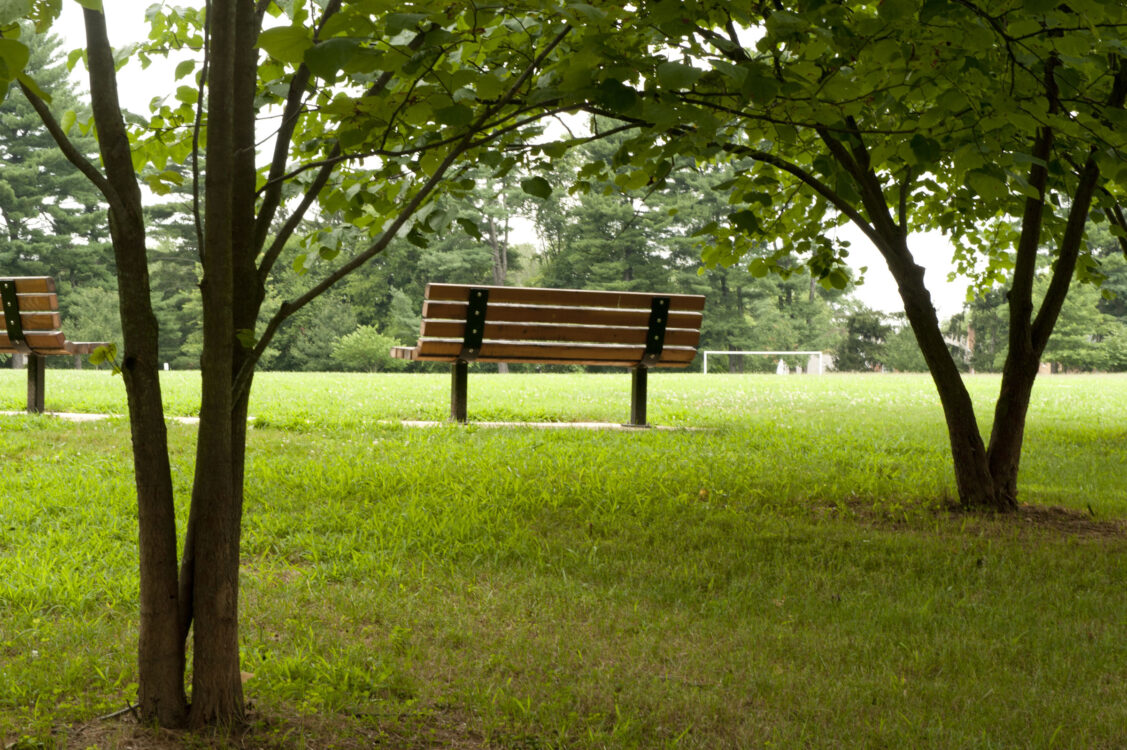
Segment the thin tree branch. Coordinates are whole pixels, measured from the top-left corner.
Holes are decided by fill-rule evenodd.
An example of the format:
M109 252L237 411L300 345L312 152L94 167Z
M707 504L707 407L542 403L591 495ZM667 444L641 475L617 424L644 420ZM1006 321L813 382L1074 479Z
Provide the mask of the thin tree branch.
M210 37L211 23L210 0L205 5L204 48L192 140L192 211L197 240L197 253L202 260L204 249L204 234L201 210L200 157L200 138L202 127L205 92L208 81L210 62Z
M1112 225L1122 230L1122 234L1116 238L1125 257L1127 257L1127 217L1125 217L1121 207L1118 203L1105 209L1105 214Z
M1079 176L1079 181L1073 197L1065 230L1061 240L1056 265L1044 300L1032 325L1031 337L1034 350L1038 356L1042 353L1056 322L1068 291L1077 262L1084 231L1100 172L1096 159L1097 147L1092 147L1087 160ZM1120 66L1106 104L1109 109L1122 109L1127 98L1127 66ZM1121 212L1117 218L1123 219Z
M269 175L256 221L253 249L253 256L257 256L265 243L267 234L281 201L282 185L273 181L284 172L289 151L309 84L311 73L307 65L302 62L292 78L284 107L281 124L276 135L274 152ZM313 37L316 42L327 21L340 10L341 0L330 0L323 12Z
M1033 341L1033 287L1036 274L1036 261L1044 222L1045 198L1048 182L1048 166L1052 153L1055 137L1054 129L1046 123L1039 130L1032 149L1033 162L1030 166L1028 182L1038 195L1026 197L1022 218L1022 225L1017 247L1013 278L1008 296L1010 312L1009 357L1022 356L1035 349ZM1044 65L1044 84L1049 103L1048 111L1051 116L1056 111L1059 101L1056 95L1055 69L1060 61L1052 56Z
M911 183L914 177L912 167L908 165L905 169L905 174L900 184L900 190L898 210L898 220L901 228L906 234L908 224L907 209Z
M378 240L305 293L293 300L284 302L268 323L262 335L239 369L233 385L233 397L238 399L249 389L255 366L282 322L375 256L383 251L418 209L422 206L445 177L446 173L463 154L473 146L475 136L495 115L512 101L534 73L572 30L568 24L559 32L514 81L504 96L483 112L468 126L462 141L450 151L427 181L398 214L393 222L385 228Z
M806 170L771 153L743 147L725 146L724 149L730 153L767 164L790 174L798 179L812 189L860 228L878 248L882 241L881 236L870 222L850 203L843 198L833 189Z
M21 90L66 158L100 191L112 208L121 209L121 199L113 186L102 172L78 150L63 130L45 102L21 81L19 85Z
M325 186L338 163L341 149L338 142L334 146L328 158L318 165L320 171L306 192L298 207L291 214L266 251L259 268L258 275L260 282L264 283L289 239L303 220L306 213ZM283 136L283 131L287 129L285 121L280 129L271 170L272 180L268 180L267 187L274 185L279 203L283 182L305 169L300 169L288 174L275 174L284 172L286 158L299 111L293 111L294 121ZM268 210L269 192L257 219L255 248L257 253L263 247L270 224L273 220L277 206ZM372 96L386 89L393 76L392 71L384 71L366 91L364 96ZM425 32L419 32L408 45L408 49L417 50L425 39ZM291 85L290 100L300 99ZM286 148L280 148L284 139Z
M1081 173L1079 183L1074 194L1065 230L1061 240L1057 259L1045 297L1030 330L1030 338L1034 353L1040 357L1058 318L1069 289L1076 266L1092 199L1100 172L1093 149Z

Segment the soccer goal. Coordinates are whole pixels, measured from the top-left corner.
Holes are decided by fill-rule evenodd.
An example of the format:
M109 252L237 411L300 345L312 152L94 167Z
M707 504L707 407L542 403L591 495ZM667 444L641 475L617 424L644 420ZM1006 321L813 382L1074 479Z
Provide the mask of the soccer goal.
M819 351L732 351L707 350L703 352L703 375L708 373L708 363L710 355L721 355L725 356L736 355L798 356L805 356L809 357L807 366L804 371L808 374L824 375L823 353ZM781 359L780 361L781 367L775 370L779 374L787 374L791 371ZM812 364L816 361L816 365Z

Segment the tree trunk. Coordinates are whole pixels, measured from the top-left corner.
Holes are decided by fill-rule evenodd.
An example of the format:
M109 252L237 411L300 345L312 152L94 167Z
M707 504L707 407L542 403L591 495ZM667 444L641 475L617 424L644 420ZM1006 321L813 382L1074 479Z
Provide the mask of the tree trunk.
M995 410L995 418L991 433L988 455L991 474L995 481L996 507L1008 510L1017 509L1017 480L1023 443L1025 424L1033 386L1038 371L1039 359L1026 357L1017 362L1014 358L1008 358L1003 373L1001 387Z
M242 509L242 483L245 452L245 396L237 400L233 388L240 347L236 334L236 272L244 267L243 256L253 244L253 199L246 195L246 165L254 150L245 146L248 112L253 129L253 114L245 80L254 45L253 0L215 0L209 20L212 40L208 98L209 122L205 185L206 194L202 290L203 312L202 394L196 468L191 511L191 549L184 552L191 565L186 575L192 580L193 683L190 725L235 724L245 718L238 649L238 583ZM254 64L249 65L251 86L254 82Z
M886 237L882 247L878 245L896 282L909 321L933 379L943 408L952 454L958 496L963 507L983 507L1004 510L1009 507L999 504L985 446L977 422L972 401L944 339L930 294L924 283L924 269L914 262L902 231L895 229L892 237Z
M119 283L119 302L124 344L121 366L127 393L138 503L139 533L140 615L138 653L140 711L142 720L168 727L183 727L188 716L184 686L184 650L179 628L177 600L175 511L159 377L158 323L152 310L141 199L117 95L115 68L103 13L86 8L84 12L93 112L107 181L100 186L110 203L109 221Z

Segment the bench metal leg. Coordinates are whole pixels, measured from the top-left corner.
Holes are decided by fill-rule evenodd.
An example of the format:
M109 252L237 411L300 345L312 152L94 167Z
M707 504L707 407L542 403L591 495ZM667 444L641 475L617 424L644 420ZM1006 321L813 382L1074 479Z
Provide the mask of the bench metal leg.
M45 367L45 357L31 352L27 357L28 386L27 393L27 412L32 413L42 413L44 409Z
M467 396L468 362L459 359L452 366L451 409L451 420L456 422L463 423L467 422Z
M648 427L646 411L647 393L647 376L648 368L640 365L632 369L631 405L629 427Z

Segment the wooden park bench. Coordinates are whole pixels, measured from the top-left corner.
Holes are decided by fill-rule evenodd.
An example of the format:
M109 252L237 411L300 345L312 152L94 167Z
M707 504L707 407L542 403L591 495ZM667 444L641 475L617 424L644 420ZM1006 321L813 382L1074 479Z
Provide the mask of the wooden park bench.
M460 285L431 283L426 288L419 344L414 347L393 347L393 358L452 363L451 420L467 421L467 375L469 362L499 362L562 365L593 365L626 367L632 370L630 426L646 426L647 371L654 367L687 367L697 352L705 297L697 295Z
M106 344L101 342L87 342L79 343L67 341L62 331L55 284L51 277L0 277L0 353L26 356L28 376L27 412L38 413L44 412L45 356L75 356L76 367L81 367L81 357Z

